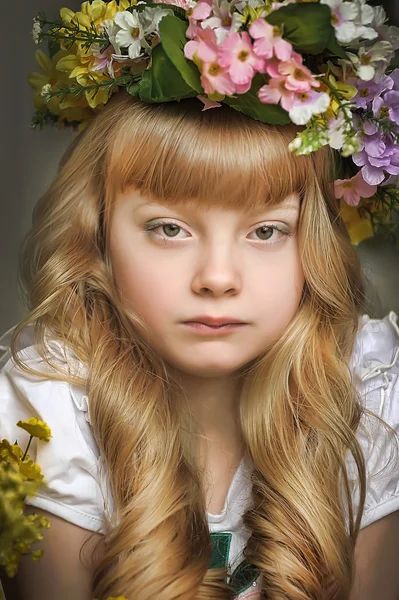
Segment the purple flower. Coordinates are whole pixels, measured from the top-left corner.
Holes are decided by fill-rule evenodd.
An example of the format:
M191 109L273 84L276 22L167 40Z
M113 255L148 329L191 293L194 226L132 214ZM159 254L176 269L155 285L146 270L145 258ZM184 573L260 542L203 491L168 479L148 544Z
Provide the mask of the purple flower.
M369 136L363 137L364 147L362 151L352 156L354 162L357 166L362 167L361 171L364 180L371 185L378 185L383 182L387 174L394 175L399 175L399 145L394 143L392 137L388 134L379 131Z
M378 97L374 99L372 105L374 116L381 118L389 118L389 120L394 122L399 126L399 91L388 91L382 97Z
M393 80L394 84L393 90L395 91L399 91L399 69L396 69L390 74L390 78Z
M373 100L384 92L393 88L395 83L391 76L385 75L378 83L373 80L369 81L365 81L355 78L349 78L347 82L355 86L358 90L357 94L352 100L356 107L366 109ZM399 89L399 69L397 69L398 73L398 91Z

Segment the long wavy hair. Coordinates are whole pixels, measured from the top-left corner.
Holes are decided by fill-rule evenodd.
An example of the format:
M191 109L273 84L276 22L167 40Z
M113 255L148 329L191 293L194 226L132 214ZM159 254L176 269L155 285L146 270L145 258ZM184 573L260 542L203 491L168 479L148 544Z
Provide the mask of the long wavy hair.
M297 132L294 126L268 126L226 106L205 111L197 98L150 106L120 90L84 131L78 135L64 155L53 183L34 208L32 226L24 240L20 255L19 284L29 312L12 333L12 357L27 373L37 373L22 362L15 349L24 326L33 325L40 355L55 371L47 378L68 381L87 390L93 434L102 458L113 505L112 515L106 515L106 532L103 538L104 556L91 555L93 570L93 595L100 600L123 593L129 600L232 599L237 591L225 568L209 568L212 554L201 471L196 458L200 429L186 409L184 394L166 366L141 333L146 327L132 306L123 306L115 282L108 250L110 216L118 194L133 187L142 194L172 204L193 198L204 207L250 208L279 202L294 191L301 196L301 209L298 233L305 284L297 313L276 343L237 373L242 383L238 417L246 449L253 462L251 503L244 515L244 524L251 532L243 556L263 574L262 595L270 600L348 599L353 577L353 557L365 500L365 461L356 432L364 410L348 366L365 301L360 263L339 214L339 207L332 190L334 159L327 146L312 155L296 157L286 148ZM85 376L59 370L45 349L48 330L71 349L88 370ZM361 494L358 512L354 516L346 460L349 452L356 463Z

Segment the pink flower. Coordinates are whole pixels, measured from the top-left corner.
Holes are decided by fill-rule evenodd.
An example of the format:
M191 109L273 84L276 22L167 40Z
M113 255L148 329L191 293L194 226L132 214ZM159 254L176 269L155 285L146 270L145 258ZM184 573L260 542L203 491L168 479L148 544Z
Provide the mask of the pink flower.
M187 42L184 48L184 55L192 61L195 52L202 61L209 62L217 61L218 55L218 47L214 30L198 28L196 39Z
M286 81L286 77L280 77L276 78L271 78L269 84L261 87L258 92L258 97L261 102L272 104L277 104L281 101L281 105L286 111L290 111L293 105L295 97L295 93L287 89L285 85Z
M189 39L193 39L201 29L200 25L197 24L198 21L204 19L208 17L212 10L212 0L202 0L196 4L192 11L188 16L189 25L186 31L186 37Z
M246 85L250 84L256 71L264 72L265 66L265 61L259 58L254 54L250 38L248 32L243 31L241 34L237 32L232 32L227 35L219 47L219 63L222 67L227 68L233 82L239 85Z
M319 87L320 83L314 77L310 70L302 64L302 56L293 51L291 58L287 61L280 62L276 68L268 63L267 72L273 77L284 75L287 79L286 84L286 88L297 93L307 92L313 87Z
M235 84L232 80L227 70L222 67L217 62L203 63L201 82L203 88L206 94L213 94L215 91L221 94L232 95L237 91L240 93L245 93L242 91L238 91Z
M195 7L193 8L192 17L196 20L202 20L208 18L210 14L212 11L212 1L208 2L207 0L201 0L201 1L197 3Z
M360 170L355 176L347 180L341 180L339 179L334 182L335 196L338 200L343 197L346 203L351 206L357 206L359 203L361 198L370 198L376 193L378 185L370 185L364 181Z
M219 48L217 44L215 31L211 29L200 29L199 27L197 37L198 39L189 41L184 47L184 54L188 59L193 60L195 53L202 62L201 69L201 84L206 94L211 94L216 91L222 94L231 95L237 91L237 85L233 82L227 69L223 68L218 61L218 52ZM245 93L240 90L239 93Z
M212 15L201 22L201 28L210 28L215 30L217 41L220 45L229 32L238 32L242 26L242 15L237 11L231 12L234 2L231 3L226 0L213 0L212 11Z
M209 109L218 107L222 106L221 103L212 100L207 97L206 95L201 94L196 96L197 98L203 102L204 106L202 110L202 112Z
M260 58L271 59L274 53L276 57L283 61L289 60L293 51L292 45L287 41L282 39L281 32L279 27L274 27L261 18L254 21L249 28L249 33L256 41L254 42L253 49L254 53Z

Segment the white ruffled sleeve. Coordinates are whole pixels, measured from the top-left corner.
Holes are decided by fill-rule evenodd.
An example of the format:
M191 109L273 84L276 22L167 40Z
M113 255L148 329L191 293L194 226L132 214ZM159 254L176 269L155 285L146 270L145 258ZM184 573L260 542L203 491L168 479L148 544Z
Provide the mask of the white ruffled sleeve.
M384 319L371 319L367 314L361 317L351 363L354 384L360 393L364 406L376 414L395 430L394 442L375 417L364 415L357 430L357 437L361 444L365 456L367 484L365 505L361 523L362 528L399 509L399 455L395 456L397 440L399 453L399 329L396 315L392 310ZM348 472L352 475L353 487L352 493L354 513L356 516L359 503L359 487L357 479L357 471L351 454L347 461Z
M27 504L43 509L83 528L89 530L104 533L104 501L100 481L98 449L91 431L89 420L87 400L84 390L68 383L46 379L46 374L50 368L41 358L32 342L32 330L31 326L24 330L21 345L18 349L18 354L28 366L43 373L44 379L24 373L14 362L8 349L8 344L13 327L0 338L0 351L7 351L0 361L0 439L4 438L14 444L16 440L24 451L31 436L15 424L34 416L46 422L51 429L52 435L48 443L33 437L28 453L33 460L39 464L48 487L41 490L37 496L25 499ZM49 346L55 353L60 364L71 366L67 354L61 345L53 341Z

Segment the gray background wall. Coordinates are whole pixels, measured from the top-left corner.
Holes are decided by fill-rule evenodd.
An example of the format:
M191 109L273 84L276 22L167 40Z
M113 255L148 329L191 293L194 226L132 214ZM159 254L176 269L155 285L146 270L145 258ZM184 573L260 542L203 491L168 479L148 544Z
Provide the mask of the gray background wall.
M3 46L2 69L3 74L0 104L0 115L3 134L0 159L1 178L0 217L0 334L8 329L24 316L26 311L19 296L16 284L17 259L22 239L30 227L32 209L37 200L50 184L61 156L74 136L72 132L61 132L51 128L35 131L28 127L33 113L32 93L25 77L29 72L38 70L34 56L36 48L30 36L33 17L43 10L49 18L58 17L60 7L67 6L77 11L81 3L75 0L23 0L17 3L8 2L3 8L3 17L8 25L2 29ZM369 315L379 317L393 309L399 315L399 251L382 240L371 238L358 247L364 271L371 281L368 291L370 302ZM383 3L393 19L399 22L399 3L394 0Z

